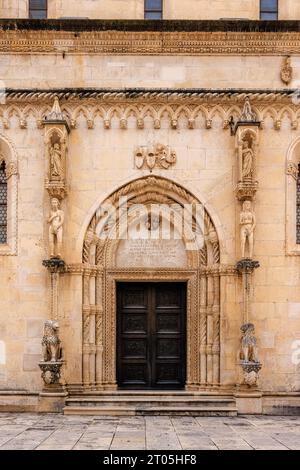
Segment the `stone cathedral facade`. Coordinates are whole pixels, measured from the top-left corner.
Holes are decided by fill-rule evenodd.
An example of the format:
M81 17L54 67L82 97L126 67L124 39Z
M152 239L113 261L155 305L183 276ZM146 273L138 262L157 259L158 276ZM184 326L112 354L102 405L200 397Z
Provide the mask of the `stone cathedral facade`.
M158 1L130 0L90 1L50 0L46 1L4 0L0 2L0 410L63 411L67 413L165 413L171 402L171 410L178 414L299 413L300 405L300 28L300 8L294 0Z

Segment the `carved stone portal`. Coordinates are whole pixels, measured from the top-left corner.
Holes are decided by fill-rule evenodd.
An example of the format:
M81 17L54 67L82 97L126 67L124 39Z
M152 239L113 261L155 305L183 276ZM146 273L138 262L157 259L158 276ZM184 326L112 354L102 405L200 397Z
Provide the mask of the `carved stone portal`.
M154 204L160 204L169 207L175 204L180 208L186 205L193 207L200 203L194 196L182 187L169 180L159 177L149 176L129 183L111 195L104 203L110 205L112 214L118 214L113 224L107 224L106 219L110 214L95 213L87 230L83 250L83 304L82 308L83 338L82 350L83 354L83 387L112 390L116 388L116 281L137 281L141 282L158 281L174 281L187 282L187 370L186 389L193 390L220 385L220 280L221 272L219 243L215 227L208 213L203 209L202 243L197 246L189 244L192 233L192 228L196 229L197 225L194 218L191 218L190 231L180 240L163 240L159 237L165 214L161 212L161 222L152 226L144 222L148 220L145 213L140 219L144 234L149 234L149 227L158 238L145 247L143 239L128 244L129 240L110 237L115 233L123 235L124 218L128 220L129 232L136 219L129 214L135 204L148 208ZM147 267L143 266L143 253L148 253L149 262ZM180 227L176 213L173 218L173 226L176 230ZM127 210L120 201L126 196L128 204ZM169 253L174 257L171 263L167 260ZM228 275L232 275L236 272L233 266ZM127 257L121 256L124 247Z

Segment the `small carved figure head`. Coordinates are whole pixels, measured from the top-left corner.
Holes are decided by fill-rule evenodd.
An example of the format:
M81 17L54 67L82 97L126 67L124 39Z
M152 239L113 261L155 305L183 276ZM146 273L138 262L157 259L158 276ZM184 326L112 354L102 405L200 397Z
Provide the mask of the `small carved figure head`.
M60 144L59 143L55 143L53 147L54 147L55 150L60 150Z
M251 211L252 208L252 204L250 200L245 200L243 203L242 208L243 206L243 211L248 212L246 211Z
M58 210L60 206L60 203L58 199L56 198L52 198L51 201L51 208L54 210Z
M249 334L254 334L255 328L254 324L250 323L245 323L247 324L243 324L240 329L241 329L241 330L243 334L246 334L251 335Z

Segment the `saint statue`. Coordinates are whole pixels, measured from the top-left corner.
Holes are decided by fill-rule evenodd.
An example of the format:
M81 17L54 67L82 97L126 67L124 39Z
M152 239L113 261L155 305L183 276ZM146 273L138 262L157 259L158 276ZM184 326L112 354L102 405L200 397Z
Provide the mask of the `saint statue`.
M242 211L240 214L241 238L241 246L242 258L245 258L247 240L248 242L248 248L249 254L247 258L252 259L253 254L254 236L254 232L256 225L256 218L254 213L252 210L252 205L250 200L245 200L242 207Z
M58 178L62 178L62 155L61 148L59 143L55 143L50 149L50 171L51 177Z
M253 174L253 166L254 154L252 149L250 148L249 143L246 139L243 143L242 154L242 179L251 179Z
M50 258L61 258L62 239L63 235L64 212L60 208L60 204L58 198L52 198L51 203L51 210L50 215L48 219L49 227L49 234Z

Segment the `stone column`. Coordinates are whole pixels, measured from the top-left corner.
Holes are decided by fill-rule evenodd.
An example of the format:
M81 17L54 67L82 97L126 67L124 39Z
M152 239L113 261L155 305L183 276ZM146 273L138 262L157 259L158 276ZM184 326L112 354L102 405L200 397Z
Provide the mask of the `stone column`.
M207 330L207 279L205 275L200 273L200 313L199 311L200 317L200 382L202 387L206 385L206 378L207 370L206 363L207 359L206 352Z
M236 145L238 161L238 177L236 191L236 195L241 207L239 220L240 232L240 239L241 259L236 266L238 272L242 277L242 323L241 330L243 334L242 339L242 348L240 352L241 360L240 364L244 373L243 383L250 387L257 384L258 375L261 365L258 361L256 353L253 352L254 344L256 345L256 338L253 336L254 326L250 321L251 315L251 294L254 269L259 268L259 262L253 260L253 253L256 218L253 206L254 199L258 188L258 183L256 179L256 164L258 149L260 123L251 108L250 101L246 99L242 113L239 120L232 129L233 133L236 137Z
M102 267L98 268L96 279L96 384L98 389L103 389L103 272Z
M220 281L219 272L215 272L213 277L214 291L214 297L212 313L213 313L213 344L212 348L213 358L213 385L218 386L220 382Z
M88 387L90 384L90 274L85 267L83 277L83 325L83 383L84 387Z

